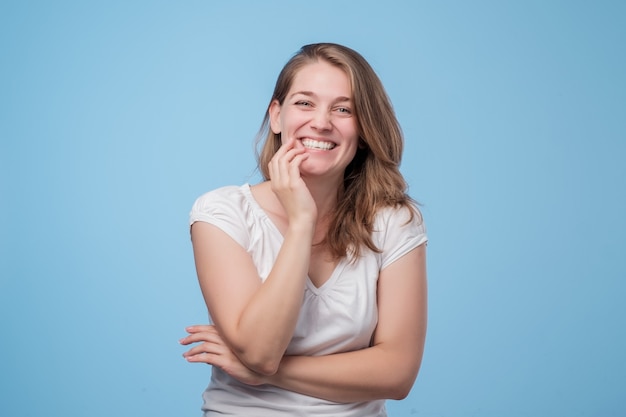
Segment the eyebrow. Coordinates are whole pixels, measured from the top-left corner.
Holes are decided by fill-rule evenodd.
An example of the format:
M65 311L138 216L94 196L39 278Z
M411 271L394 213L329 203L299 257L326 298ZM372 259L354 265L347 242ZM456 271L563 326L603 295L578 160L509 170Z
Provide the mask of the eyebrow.
M289 98L291 98L297 95L304 95L310 97L316 97L316 94L310 91L297 91L290 95ZM351 98L343 96L341 96L339 97L332 101L336 102L347 102L351 101Z

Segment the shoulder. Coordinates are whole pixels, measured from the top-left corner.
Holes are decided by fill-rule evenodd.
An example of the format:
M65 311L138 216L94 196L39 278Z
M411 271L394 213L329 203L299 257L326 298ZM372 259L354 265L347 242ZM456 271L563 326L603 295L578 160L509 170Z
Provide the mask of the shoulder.
M416 205L412 204L409 206L387 207L382 209L377 213L374 224L373 237L374 244L381 250L381 262L383 267L389 264L417 246L426 243L428 239L423 217Z
M375 216L374 227L374 232L387 232L396 230L416 228L425 230L425 227L423 217L418 207L413 202L406 206L390 206L380 209Z
M208 192L198 197L192 207L189 217L189 224L190 226L197 222L202 222L214 225L226 233L243 247L248 247L251 230L253 230L258 218L255 208L251 201L249 187L248 183L241 186L226 186Z
M243 197L242 186L231 185L222 187L206 192L197 198L194 203L192 209L202 209L218 204L231 204L242 200Z
M241 186L234 185L221 187L208 192L202 195L196 199L191 209L190 216L190 225L197 221L206 221L210 217L229 217L236 216L245 211L249 205L248 197L249 191L248 183Z

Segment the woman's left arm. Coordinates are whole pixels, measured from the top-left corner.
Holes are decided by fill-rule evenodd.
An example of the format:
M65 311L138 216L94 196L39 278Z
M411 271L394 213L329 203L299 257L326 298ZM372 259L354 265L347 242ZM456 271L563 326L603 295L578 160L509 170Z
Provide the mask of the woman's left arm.
M378 299L379 319L371 347L361 350L324 356L285 356L282 361L276 374L269 377L266 382L286 389L337 402L352 402L379 399L401 399L407 396L411 389L417 376L423 354L427 323L427 299L426 244L422 244L397 260L381 271L378 282Z
M219 367L235 378L252 385L267 383L304 394L337 402L353 402L380 399L402 399L408 395L416 378L421 362L425 342L427 315L426 244L422 244L392 263L381 272L378 281L378 302L379 318L371 346L361 350L322 356L284 356L275 375L268 376L260 375L246 368L226 346L213 326L193 326L187 330L192 334L180 341L186 345L202 341L183 355L191 362L207 363Z

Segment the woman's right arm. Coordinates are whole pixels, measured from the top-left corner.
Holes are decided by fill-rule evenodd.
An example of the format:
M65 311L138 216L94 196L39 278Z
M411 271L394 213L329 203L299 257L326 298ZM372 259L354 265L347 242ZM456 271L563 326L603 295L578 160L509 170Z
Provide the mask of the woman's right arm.
M305 156L291 146L282 146L271 163L272 188L284 207L290 222L284 236L284 241L271 271L265 281L261 282L251 256L226 233L211 224L199 222L192 224L191 235L197 272L201 289L214 324L228 345L241 361L252 370L264 374L275 374L294 331L300 310L308 270L317 211L311 196L299 175L299 166Z

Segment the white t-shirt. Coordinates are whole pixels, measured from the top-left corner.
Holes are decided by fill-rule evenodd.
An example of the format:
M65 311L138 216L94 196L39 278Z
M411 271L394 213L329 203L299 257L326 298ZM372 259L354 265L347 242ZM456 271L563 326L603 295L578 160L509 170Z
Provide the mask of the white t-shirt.
M427 241L426 231L420 216L416 216L408 223L409 209L385 208L376 216L372 241L383 253L377 253L365 248L357 262L351 263L348 258L342 259L328 280L319 289L307 278L302 305L293 337L285 354L316 356L368 348L377 322L377 280L381 270L411 250ZM352 403L337 403L304 395L268 385L250 386L241 383L214 366L211 381L203 396L205 417L223 415L266 417L324 416L341 417L386 417L383 400ZM252 195L248 184L220 188L205 194L197 199L190 214L190 224L200 221L216 225L250 253L262 281L269 275L283 241L283 236Z

